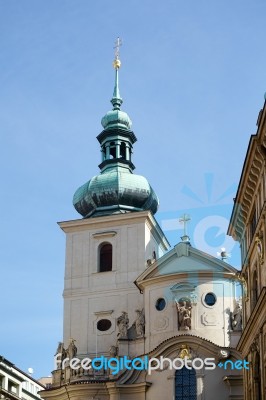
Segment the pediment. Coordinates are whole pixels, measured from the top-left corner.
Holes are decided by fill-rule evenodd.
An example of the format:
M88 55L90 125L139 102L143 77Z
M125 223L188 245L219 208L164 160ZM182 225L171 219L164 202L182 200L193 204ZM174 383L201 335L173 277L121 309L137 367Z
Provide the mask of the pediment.
M149 267L137 278L137 282L139 282L156 277L176 274L181 273L192 274L204 274L208 273L225 274L236 274L237 270L233 267L225 262L214 257L206 253L196 249L186 243L181 242L160 258L153 264Z

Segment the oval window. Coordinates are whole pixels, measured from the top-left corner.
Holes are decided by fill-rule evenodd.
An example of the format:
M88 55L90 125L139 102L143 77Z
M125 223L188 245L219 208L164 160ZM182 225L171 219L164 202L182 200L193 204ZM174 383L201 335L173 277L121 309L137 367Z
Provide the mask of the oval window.
M100 331L106 331L111 328L111 321L106 319L102 319L97 322L97 329Z
M204 300L207 305L209 306L213 306L216 302L216 295L215 297L214 293L207 293L205 296Z
M156 302L155 306L158 311L162 311L165 307L166 306L166 302L164 298L159 298Z

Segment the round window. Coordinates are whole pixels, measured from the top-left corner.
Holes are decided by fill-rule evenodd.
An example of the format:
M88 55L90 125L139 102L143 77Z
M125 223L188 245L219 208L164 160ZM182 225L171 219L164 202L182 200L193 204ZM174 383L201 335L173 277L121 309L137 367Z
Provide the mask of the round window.
M207 305L209 306L213 306L216 302L216 295L215 297L214 293L207 293L205 296L204 300Z
M162 311L165 307L166 306L166 302L164 298L159 298L156 302L155 306L158 311Z
M100 331L106 331L111 328L111 321L106 319L102 319L97 322L97 329Z

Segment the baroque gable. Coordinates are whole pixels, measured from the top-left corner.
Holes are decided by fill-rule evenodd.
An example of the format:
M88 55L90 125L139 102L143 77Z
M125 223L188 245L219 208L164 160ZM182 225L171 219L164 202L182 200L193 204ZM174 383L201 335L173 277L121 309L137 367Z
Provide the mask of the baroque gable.
M181 242L151 265L139 276L135 282L137 286L141 286L149 281L158 279L161 280L174 275L181 275L185 274L187 275L218 276L226 278L236 276L237 270L233 267L223 261L216 258L206 253L196 249L186 243Z

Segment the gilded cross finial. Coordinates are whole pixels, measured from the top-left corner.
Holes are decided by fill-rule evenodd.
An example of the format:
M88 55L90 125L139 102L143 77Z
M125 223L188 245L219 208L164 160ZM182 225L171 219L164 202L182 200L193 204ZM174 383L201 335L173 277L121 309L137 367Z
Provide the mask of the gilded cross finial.
M180 223L183 223L184 226L183 231L184 229L183 234L183 236L181 238L183 242L189 242L190 239L188 235L187 234L187 227L188 223L191 219L189 215L184 213L183 216L180 217L179 220Z
M122 45L122 39L121 41L120 37L116 37L118 38L116 39L114 48L115 50L115 58L113 64L113 65L115 69L119 69L121 65L121 61L119 60L120 52L120 48Z
M122 45L122 39L121 41L120 37L118 37L115 42L115 47L114 45L115 53L115 59L119 59L119 54L120 48Z

